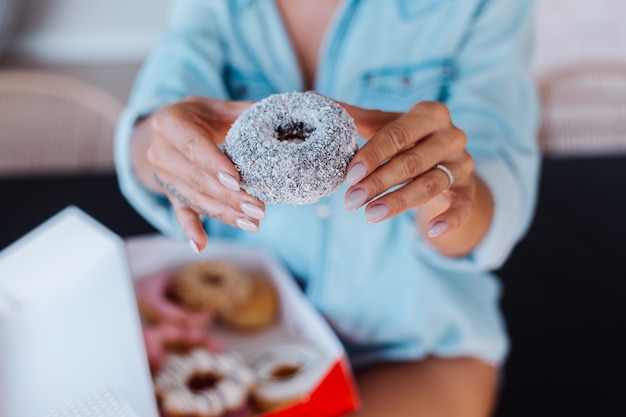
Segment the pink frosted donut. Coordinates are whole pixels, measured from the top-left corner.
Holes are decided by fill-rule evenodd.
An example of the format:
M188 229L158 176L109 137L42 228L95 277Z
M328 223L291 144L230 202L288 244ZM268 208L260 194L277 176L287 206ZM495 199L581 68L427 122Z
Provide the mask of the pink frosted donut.
M195 347L200 347L209 349L215 351L221 351L223 347L219 340L212 338L205 329L188 327L180 327L170 323L160 323L160 324L143 327L143 336L150 368L154 372L160 369L168 355L179 351L190 350Z
M174 302L168 294L175 274L168 272L159 272L140 279L135 282L135 291L138 305L143 321L149 324L166 322L183 326L204 328L211 324L213 317L208 313L195 312L182 307L181 303Z
M237 118L226 136L224 150L240 173L242 188L251 195L266 203L303 205L313 203L335 191L344 182L347 166L358 148L358 134L353 119L339 104L319 94L312 92L292 92L272 95L254 104Z

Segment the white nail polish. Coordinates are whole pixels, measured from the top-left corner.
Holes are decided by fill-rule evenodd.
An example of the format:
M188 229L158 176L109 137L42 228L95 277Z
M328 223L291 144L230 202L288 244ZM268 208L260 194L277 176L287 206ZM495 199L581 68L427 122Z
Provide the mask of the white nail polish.
M253 222L246 218L240 218L236 220L236 222L237 226L242 230L255 233L258 232L258 227Z
M447 223L442 221L439 221L434 224L429 228L428 233L428 237L432 238L436 237L440 235L446 231L448 227Z
M367 172L366 166L362 163L358 163L352 167L347 174L346 180L350 186L354 185L364 178Z
M375 223L383 219L389 213L389 209L385 205L381 204L377 204L366 210L366 220L371 223Z
M247 215L255 219L261 220L265 220L266 218L265 212L259 207L251 203L250 203L245 202L240 205L241 210Z
M346 198L344 204L345 209L349 211L354 210L363 205L367 200L367 193L362 189L356 189L349 194Z
M197 244L193 239L189 239L188 241L191 248L194 253L199 254L200 254L200 251Z
M234 177L227 173L223 172L219 172L218 175L218 179L221 184L225 187L233 191L239 191L240 187L239 183Z

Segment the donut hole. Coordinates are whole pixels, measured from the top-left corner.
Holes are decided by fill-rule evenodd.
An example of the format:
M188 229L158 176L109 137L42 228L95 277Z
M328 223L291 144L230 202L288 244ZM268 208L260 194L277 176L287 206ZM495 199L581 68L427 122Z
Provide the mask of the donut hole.
M283 142L290 144L300 144L306 141L317 128L302 121L283 123L275 127L275 131L277 140Z
M205 285L212 287L221 287L225 284L224 277L221 275L214 273L210 272L206 272L202 274L201 278L201 282Z
M199 393L207 391L213 389L222 378L222 376L218 374L211 372L198 372L200 373L195 373L189 376L186 383L187 386L192 392Z
M180 341L167 341L163 343L163 348L165 352L175 354L184 354L190 352L194 346L193 344Z
M179 305L181 304L181 300L180 298L172 286L171 286L166 289L164 293L166 300Z
M291 378L300 372L302 366L294 364L284 364L276 367L271 370L270 374L270 378L274 380L283 380Z

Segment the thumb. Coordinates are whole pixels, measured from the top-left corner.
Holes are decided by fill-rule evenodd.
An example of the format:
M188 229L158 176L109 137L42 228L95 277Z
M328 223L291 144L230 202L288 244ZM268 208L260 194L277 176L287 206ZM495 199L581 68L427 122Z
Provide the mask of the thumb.
M368 140L376 134L383 127L400 117L401 113L393 112L389 112L373 109L366 109L339 101L333 100L338 104L344 108L353 119L357 128L358 133L365 139Z

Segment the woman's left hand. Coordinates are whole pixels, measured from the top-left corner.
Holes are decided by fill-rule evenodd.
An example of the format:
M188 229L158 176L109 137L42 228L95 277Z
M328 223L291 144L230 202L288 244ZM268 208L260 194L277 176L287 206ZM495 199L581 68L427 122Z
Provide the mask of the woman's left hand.
M426 220L425 233L432 238L456 229L470 218L475 206L476 177L473 173L474 161L466 149L466 134L453 124L448 109L444 104L436 102L420 102L405 113L397 113L368 110L341 103L354 119L360 134L368 141L355 155L348 168L347 181L350 186L346 193L345 205L347 210L354 210L366 204L365 215L369 222L376 223L437 199L445 209Z

